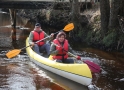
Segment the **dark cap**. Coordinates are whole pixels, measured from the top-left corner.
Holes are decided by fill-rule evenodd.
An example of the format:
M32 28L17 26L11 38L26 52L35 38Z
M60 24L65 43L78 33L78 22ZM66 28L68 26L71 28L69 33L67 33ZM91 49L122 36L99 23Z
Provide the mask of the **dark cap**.
M37 26L41 27L40 23L36 23L35 26Z

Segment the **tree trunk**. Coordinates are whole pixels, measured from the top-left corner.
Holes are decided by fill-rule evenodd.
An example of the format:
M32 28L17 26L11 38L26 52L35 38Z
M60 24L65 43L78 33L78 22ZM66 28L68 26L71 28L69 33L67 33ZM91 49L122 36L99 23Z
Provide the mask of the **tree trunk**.
M120 6L121 4L120 5L121 0L111 0L111 8L110 15L109 24L109 28L113 29L117 27L118 25L118 18L117 17L119 13Z
M16 42L16 10L14 9L9 9L11 21L12 30L11 33L12 38L12 42Z
M121 0L120 3L120 5L119 16L123 16L124 18L124 0Z
M78 0L73 0L72 5L72 20L75 26L74 30L75 28L75 31L78 26L79 22L79 18L80 14L79 16L80 11L79 8L79 4Z
M79 42L80 38L79 40L79 31L83 30L82 29L82 27L80 23L81 19L80 21L80 7L79 3L80 5L79 0L70 0L71 6L72 6L71 13L71 19L74 24L74 28L69 34L69 39L71 40L69 40L74 46L75 42Z
M100 0L100 6L101 20L101 34L104 36L108 31L109 19L110 9L109 0Z
M78 0L73 0L72 3L72 21L74 24L74 29L75 30L71 31L71 36L75 37L78 36L79 30L81 30L80 17L80 8Z

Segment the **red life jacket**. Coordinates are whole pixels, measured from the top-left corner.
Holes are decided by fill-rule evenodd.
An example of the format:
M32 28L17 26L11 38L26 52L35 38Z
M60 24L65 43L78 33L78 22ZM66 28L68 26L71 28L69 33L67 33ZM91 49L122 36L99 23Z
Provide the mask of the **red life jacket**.
M44 31L39 32L39 33L35 31L31 31L33 32L33 42L35 42L44 38L45 34L44 36ZM45 41L44 43L44 40L42 41L38 43L36 43L40 46L44 45Z
M67 59L68 58L68 55L67 52L68 52L68 40L65 39L64 44L63 44L63 48L64 50L59 51L57 55L53 56L53 59L63 60L63 59ZM62 47L61 45L57 39L53 40L54 43ZM59 47L56 46L56 49L58 49ZM65 51L64 51L65 50Z

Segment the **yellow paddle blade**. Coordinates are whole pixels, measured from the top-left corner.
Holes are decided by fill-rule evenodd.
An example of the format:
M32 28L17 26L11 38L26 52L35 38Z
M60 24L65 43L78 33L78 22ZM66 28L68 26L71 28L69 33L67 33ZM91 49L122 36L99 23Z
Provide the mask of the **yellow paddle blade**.
M65 31L69 31L73 29L74 28L74 24L73 23L69 23L69 24L65 26L63 30Z
M9 58L10 58L14 57L20 53L21 51L21 49L16 49L11 51L10 51L5 55Z

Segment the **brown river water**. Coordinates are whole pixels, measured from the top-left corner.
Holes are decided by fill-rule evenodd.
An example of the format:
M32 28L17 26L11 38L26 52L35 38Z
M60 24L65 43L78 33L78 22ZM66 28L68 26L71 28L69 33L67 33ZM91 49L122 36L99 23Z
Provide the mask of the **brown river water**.
M17 57L10 59L8 59L5 55L9 50L13 50L15 47L20 49L21 48L25 47L25 39L27 36L23 34L29 33L24 31L25 30L29 31L33 29L31 23L27 24L29 25L24 26L27 22L27 20L23 18L17 17L17 43L16 45L11 43L11 25L10 18L9 14L2 12L0 14L0 90L87 90L89 89L85 86L79 84L70 80L66 79L62 77L52 73L39 67L35 64L29 60L29 58L24 49ZM124 90L124 64L123 66L124 60L124 54L118 53L110 53L96 49L90 48L83 48L79 51L76 51L75 49L75 54L80 55L82 59L86 60L86 59L98 64L102 69L102 72L98 74L94 74L93 77L93 82L97 87L100 90ZM95 90L97 89L92 89Z

